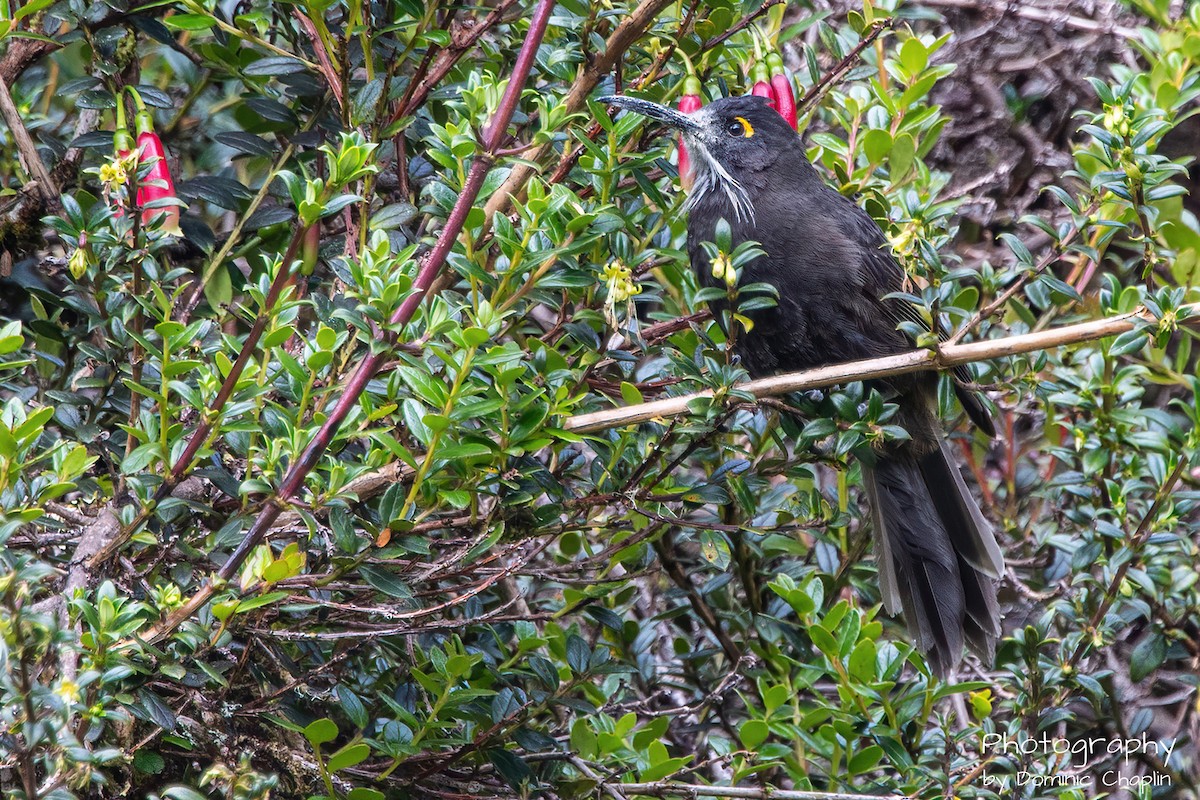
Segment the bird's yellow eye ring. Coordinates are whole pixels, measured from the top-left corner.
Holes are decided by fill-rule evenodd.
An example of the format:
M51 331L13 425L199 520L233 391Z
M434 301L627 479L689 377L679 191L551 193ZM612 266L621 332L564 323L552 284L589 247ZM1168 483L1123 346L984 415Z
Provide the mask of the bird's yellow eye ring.
M727 133L731 136L749 138L753 136L755 132L753 127L748 120L740 116L736 116L727 126Z

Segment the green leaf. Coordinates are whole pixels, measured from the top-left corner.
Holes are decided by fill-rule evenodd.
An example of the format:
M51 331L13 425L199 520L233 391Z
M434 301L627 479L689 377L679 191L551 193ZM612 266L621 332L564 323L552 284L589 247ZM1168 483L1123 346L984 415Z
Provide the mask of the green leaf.
M489 340L490 336L485 329L475 326L471 326L462 331L463 342L469 347L479 347Z
M877 652L875 643L869 639L863 639L855 646L848 660L848 671L852 676L865 683L873 683L876 679L876 658Z
M575 634L571 634L567 641L567 660L570 667L576 675L583 675L588 672L591 655L591 651L585 640Z
M671 758L664 743L657 738L648 745L647 752L650 766L640 771L639 776L642 781L656 781L676 772L684 766L689 759L685 758Z
M212 308L225 308L232 302L233 294L233 288L232 277L228 268L218 268L212 274L210 278L204 285L204 292L206 300Z
M572 725L569 740L571 750L583 757L589 759L594 758L598 751L598 741L595 733L590 726L588 718L580 717Z
M1149 632L1138 644L1134 649L1130 658L1130 679L1136 682L1142 681L1162 664L1165 660L1167 647L1165 638L1157 632Z
M872 769L882 760L884 753L883 749L877 745L872 744L854 754L849 760L847 768L848 772L852 775L857 775L862 774Z
M916 151L916 141L910 133L902 133L896 137L890 152L890 174L893 181L898 180L907 175L913 165Z
M408 599L412 598L412 593L408 585L385 567L372 565L361 565L359 569L359 573L367 583L377 590L394 597Z
M839 646L837 641L833 634L820 625L810 625L808 630L814 644L830 661L836 661L839 657Z
M444 458L451 461L456 460L483 457L490 457L493 453L492 449L486 445L479 443L459 443L461 444L452 445L438 449L437 454L440 458Z
M24 18L31 16L47 8L53 4L56 0L28 0L28 2L21 3L19 8L15 11L12 17L12 21L19 21Z
M327 768L331 773L354 766L366 760L370 755L370 747L364 743L348 744L332 755L327 762Z
M910 77L915 77L925 70L928 63L928 50L920 40L914 36L905 41L901 47L900 54L900 62Z
M261 58L251 63L243 69L243 74L250 76L272 76L285 75L303 72L307 69L305 65L294 58L283 56L272 56Z
M766 722L761 720L749 720L741 724L738 732L740 741L745 749L753 751L757 749L769 736L769 728Z
M620 390L623 401L626 405L636 405L644 402L643 395L637 387L627 381L623 381L620 386Z
M336 696L343 710L357 728L365 728L369 721L368 713L360 698L354 692L344 685L339 685L336 690Z
M162 791L162 796L171 800L209 800L206 796L186 786L172 786Z
M1118 357L1138 352L1149 342L1149 335L1142 330L1130 330L1117 336L1109 349L1109 356Z
M487 751L488 757L497 770L513 788L518 789L532 778L533 774L528 765L518 756L506 750L498 748L494 748Z
M327 718L323 718L315 721L306 726L303 731L304 736L314 748L316 748L337 738L338 734L338 729L336 724L331 720Z
M165 767L165 760L156 752L144 750L140 750L134 755L133 762L134 768L139 772L147 774L158 774L162 772Z
M287 597L289 593L285 591L275 591L254 597L242 600L237 606L236 613L241 614L275 603Z
M434 407L443 407L448 399L448 392L445 385L424 370L406 365L399 365L396 370L408 387L426 403Z
M21 332L21 322L18 320L12 320L0 328L0 355L5 355L17 351L24 343L24 339Z
M893 147L893 139L888 130L880 128L872 128L867 131L863 138L862 143L863 150L871 164L879 164Z
M169 27L185 31L200 31L207 30L215 26L216 22L212 16L204 14L175 14L163 18L163 22Z

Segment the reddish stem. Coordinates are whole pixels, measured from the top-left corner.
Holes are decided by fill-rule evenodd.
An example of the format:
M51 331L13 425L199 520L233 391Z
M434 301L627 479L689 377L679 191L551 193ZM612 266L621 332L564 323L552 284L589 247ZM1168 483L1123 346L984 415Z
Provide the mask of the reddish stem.
M526 37L500 105L484 134L484 151L473 162L467 179L436 243L414 281L414 290L390 319L393 330L409 322L444 266L447 258L463 228L502 141L533 64L536 53L547 27L554 0L539 0ZM244 561L265 535L281 512L297 493L366 387L385 359L389 347L367 355L359 364L321 428L289 469L274 498L259 514L241 542L218 572L220 578L228 580L235 575ZM391 333L382 333L382 337L391 345L396 337ZM168 624L178 617L174 614Z
M302 226L296 230L284 255L280 268L268 291L262 311L256 318L235 362L216 396L209 407L167 478L155 493L155 503L164 498L183 476L210 432L214 422L231 395L246 365L256 350L256 346L265 329L273 307L291 279L291 266L309 227Z

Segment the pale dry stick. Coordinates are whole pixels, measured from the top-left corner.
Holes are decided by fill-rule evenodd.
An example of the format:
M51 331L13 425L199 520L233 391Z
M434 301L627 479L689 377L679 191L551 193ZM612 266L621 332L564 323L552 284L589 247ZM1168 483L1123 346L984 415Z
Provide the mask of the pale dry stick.
M1044 350L1114 336L1132 329L1138 321L1154 321L1149 311L1142 310L1122 315L1068 326L1047 331L954 345L943 345L937 350L914 350L894 355L837 364L749 381L729 388L761 398L924 370L941 370L961 364ZM563 421L563 429L579 432L592 432L686 414L691 401L714 398L714 390L706 391L569 417ZM1192 303L1179 308L1200 313L1200 303ZM1198 325L1200 321L1199 317L1187 319L1183 324Z
M613 783L606 781L587 765L582 759L575 755L570 755L568 760L579 772L590 780L594 781L599 788L613 800L627 800L627 798L615 787Z
M337 496L344 497L352 495L360 502L369 499L382 492L395 483L408 482L416 471L402 462L393 462L378 469L358 476L337 491ZM286 528L303 522L303 518L299 511L289 510L281 513L274 523L274 529ZM328 511L331 506L326 502L322 502L313 510L319 513Z
M711 786L662 781L649 783L621 783L616 785L626 795L644 795L661 797L712 798L751 800L905 800L903 795L867 795L854 793L789 790L771 788Z

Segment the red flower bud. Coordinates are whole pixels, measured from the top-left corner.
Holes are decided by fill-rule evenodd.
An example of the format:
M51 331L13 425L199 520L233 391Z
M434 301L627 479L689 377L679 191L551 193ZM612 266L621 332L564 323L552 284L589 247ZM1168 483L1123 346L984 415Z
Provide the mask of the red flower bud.
M766 57L767 65L770 75L770 81L776 108L794 130L798 130L798 121L797 108L792 79L788 74L781 57L776 53L772 52Z
M701 96L701 85L699 80L695 75L689 74L683 81L683 94L678 103L677 109L684 113L692 113L699 110L704 105ZM689 155L682 136L680 136L678 146L678 170L681 184L686 191L691 188L692 180Z
M136 90L129 87L138 108L134 123L139 151L139 168L149 164L149 172L139 181L136 199L138 206L142 206L142 225L149 225L156 217L163 215L160 227L164 232L178 237L183 235L179 225L180 209L175 205L145 209L146 204L164 198L176 198L175 189L164 147L160 138L154 130L153 118Z

